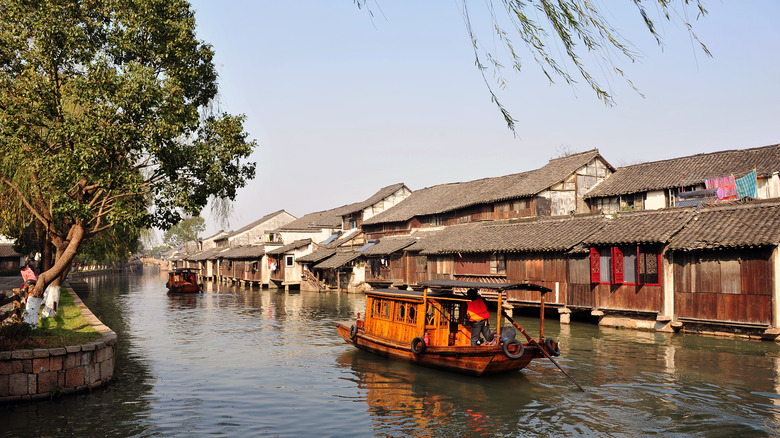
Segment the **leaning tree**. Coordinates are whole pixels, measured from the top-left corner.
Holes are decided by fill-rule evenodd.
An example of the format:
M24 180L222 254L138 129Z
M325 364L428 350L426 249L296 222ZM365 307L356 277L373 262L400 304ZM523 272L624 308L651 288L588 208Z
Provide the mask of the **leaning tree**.
M244 117L208 111L218 92L212 47L196 38L194 14L185 0L0 0L0 214L2 231L39 230L53 250L52 260L41 272L29 299L24 320L36 325L45 289L52 290L43 314L48 317L56 308L60 284L66 277L80 246L88 239L114 227L133 229L152 226L167 229L186 215L196 215L213 198L234 199L238 188L254 177L255 165L246 161L256 144L243 130Z

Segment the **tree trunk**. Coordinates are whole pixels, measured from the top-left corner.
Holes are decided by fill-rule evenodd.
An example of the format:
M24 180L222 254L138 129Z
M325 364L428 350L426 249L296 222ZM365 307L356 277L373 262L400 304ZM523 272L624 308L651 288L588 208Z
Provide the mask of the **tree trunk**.
M44 294L45 305L41 315L42 318L48 318L56 316L61 291L61 287L60 282L58 277L48 286Z
M54 286L48 291L47 302L44 317L55 316L60 294L60 286L67 277L68 272L77 253L78 248L84 237L84 228L80 225L74 225L70 231L68 240L53 242L56 249L56 254L53 266L39 275L34 289L27 300L27 306L22 321L37 327L40 308L43 302L44 292L50 285Z
M22 322L27 323L37 328L38 322L41 305L44 299L31 295L27 297L26 303L27 302L25 311L22 318Z

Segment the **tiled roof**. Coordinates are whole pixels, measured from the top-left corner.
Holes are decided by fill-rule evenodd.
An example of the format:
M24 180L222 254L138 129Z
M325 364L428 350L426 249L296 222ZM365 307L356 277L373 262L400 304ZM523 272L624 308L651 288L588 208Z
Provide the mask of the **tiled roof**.
M344 235L329 244L326 245L326 247L331 248L337 248L341 245L359 236L362 232L362 229L356 228L346 231Z
M231 234L223 230L221 230L212 235L212 236L201 239L199 240L203 241L216 240L223 238L224 238L230 235Z
M339 252L335 254L331 257L313 267L315 269L332 269L339 268L354 260L360 256L360 253L349 251L351 252Z
M401 250L411 245L417 241L416 237L406 236L395 236L391 237L384 237L377 243L361 253L364 256L383 256L391 254Z
M754 202L734 204L721 204L699 211L688 223L671 241L668 247L671 250L687 251L705 249L714 249L763 246L777 246L780 242L780 202L774 201L765 202Z
M694 214L694 208L675 208L671 209L633 212L622 212L615 218L605 218L603 227L588 237L584 239L582 243L589 246L598 245L608 245L653 243L666 244L675 233L681 230Z
M305 230L328 228L341 228L342 224L342 216L353 213L369 206L390 195L405 185L402 183L398 183L381 189L371 197L364 201L343 206L328 210L308 214L279 228L282 231Z
M230 259L260 259L265 253L265 247L262 245L248 245L244 246L241 246L230 248L219 254L219 258Z
M452 226L427 236L407 249L411 250L419 250L425 255L456 253L524 252L567 251L601 228L606 220L599 216L585 216L562 219L540 219L529 221L507 223L481 222Z
M729 176L742 177L755 169L757 176L769 176L774 172L780 170L780 144L756 148L724 151L690 156L623 167L619 168L608 178L596 186L586 194L585 198L613 196L679 187L683 185L688 186L704 183L705 179Z
M306 239L297 240L291 243L275 249L267 251L267 254L274 255L284 254L285 253L311 244L312 239L308 238Z
M17 253L13 248L13 244L8 243L10 244L0 244L0 257L21 257L21 254Z
M381 189L375 194L366 200L365 201L349 205L344 211L343 215L354 213L371 206L388 197L406 185L403 183L397 183Z
M352 206L343 206L334 209L311 213L307 214L302 217L279 228L279 230L284 231L309 230L318 230L324 228L341 228L342 224L342 217Z
M368 225L381 223L404 222L416 217L443 213L475 205L497 202L535 195L558 183L595 158L600 156L597 149L586 152L550 160L547 165L535 170L516 174L467 182L444 184L416 191L395 206L368 219L363 223Z
M311 253L297 258L297 262L310 263L316 263L321 261L335 254L337 250L333 248L321 248Z
M217 258L217 254L226 249L227 248L212 248L192 255L186 258L191 261L203 261Z
M245 226L238 230L229 233L228 237L231 237L247 231L259 225L272 219L276 216L287 212L284 209L271 213ZM295 216L289 215L293 217Z

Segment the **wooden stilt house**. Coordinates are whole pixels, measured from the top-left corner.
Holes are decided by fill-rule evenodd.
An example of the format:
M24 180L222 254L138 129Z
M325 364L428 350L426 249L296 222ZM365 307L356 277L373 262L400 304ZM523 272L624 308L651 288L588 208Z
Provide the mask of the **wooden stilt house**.
M763 329L774 335L780 334L780 255L777 248L780 243L780 201L773 201L717 206L699 211L673 239L666 248L672 272L668 284L674 290L673 300L675 320L678 326L721 325Z

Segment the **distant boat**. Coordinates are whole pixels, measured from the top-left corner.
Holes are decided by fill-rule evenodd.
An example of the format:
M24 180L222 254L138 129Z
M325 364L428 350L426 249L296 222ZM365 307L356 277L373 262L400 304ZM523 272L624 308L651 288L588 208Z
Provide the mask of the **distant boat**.
M196 269L186 268L177 268L169 272L166 284L169 293L197 293L202 292L202 285L197 282L197 276L198 272Z
M382 356L403 360L424 366L477 376L515 371L525 368L533 359L559 355L559 346L552 338L543 338L543 295L551 289L539 285L528 283L494 283L448 280L435 280L418 283L426 289L419 291L384 289L366 291L367 300L365 317L362 321L359 314L356 321L340 321L336 323L338 331L345 341L359 348ZM528 342L524 343L514 337L516 333L514 327L502 327L499 339L472 347L470 326L464 324L466 320L468 299L462 294L453 292L454 289L487 289L499 291L499 309L501 309L501 290L526 290L537 291L542 294L542 306L539 342L535 341L509 317L504 316L527 337Z

